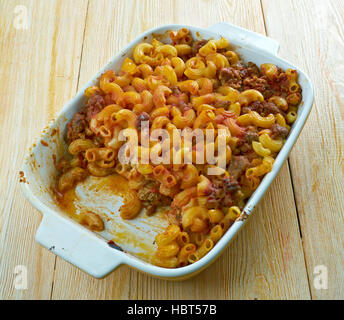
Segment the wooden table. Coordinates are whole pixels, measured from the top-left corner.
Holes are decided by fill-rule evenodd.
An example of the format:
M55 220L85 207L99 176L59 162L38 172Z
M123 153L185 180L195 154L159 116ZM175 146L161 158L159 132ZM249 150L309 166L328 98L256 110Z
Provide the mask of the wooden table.
M344 66L343 62L344 40L344 5L342 1L301 0L247 0L230 1L166 0L162 1L102 0L2 0L0 4L0 260L0 298L5 299L252 299L344 299L344 253L343 249L344 229ZM155 279L123 266L103 280L94 279L38 245L33 239L42 217L24 198L20 190L18 171L28 148L44 126L87 80L121 48L143 31L163 24L178 23L206 27L221 21L226 21L269 36L281 42L280 56L299 66L311 77L315 87L315 102L307 123L287 162L255 211L248 224L217 262L193 279L182 282L170 282ZM15 269L20 264L27 268L28 284L25 290L14 289ZM326 269L328 276L327 289L318 289L317 272L323 276Z

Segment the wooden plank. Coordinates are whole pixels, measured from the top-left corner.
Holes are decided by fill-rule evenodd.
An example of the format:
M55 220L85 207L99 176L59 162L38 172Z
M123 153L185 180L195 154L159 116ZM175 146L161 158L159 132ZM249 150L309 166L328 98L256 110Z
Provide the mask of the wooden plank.
M125 2L91 1L89 3L83 47L79 86L83 86L108 60L128 42L130 41L127 37L127 31L128 25L120 23L122 20L129 22L127 16L131 13L131 9L135 6L135 2ZM129 294L130 286L129 286L131 274L128 266L121 266L116 272L101 280L94 279L58 257L56 265L54 284L52 295L52 299L129 299Z
M53 116L75 93L77 84L83 32L86 18L87 1L71 2L67 0L59 1L17 0L19 1L1 1L0 6L0 135L0 211L0 299L49 299L51 294L55 256L34 242L34 237L42 216L24 199L20 189L18 172L23 160L24 155L34 139ZM27 267L28 285L27 290L15 290L13 283L15 275L14 270L17 265L23 265ZM17 29L21 20L14 20L25 11L21 10L26 10L28 21L27 29Z
M285 165L255 213L248 225L218 261L196 278L182 282L169 282L155 279L124 266L105 279L96 281L60 259L57 259L53 295L53 299L95 299L99 298L114 299L124 298L139 299L170 299L205 298L218 299L239 298L243 299L286 298L310 298L305 265L299 233L298 224L288 166ZM90 0L86 28L80 77L80 84L84 83L122 47L145 30L164 24L173 23L185 23L205 27L220 21L228 21L261 33L265 32L263 17L259 1L158 1L102 1Z
M302 68L312 79L315 90L315 101L312 112L297 144L290 156L290 162L302 234L308 273L310 281L312 297L316 299L344 299L344 253L343 249L344 219L344 153L343 149L344 141L344 78L342 53L344 49L344 5L342 1L279 1L264 1L263 5L267 28L269 35L280 41L281 45L281 55ZM315 266L324 265L328 270L328 290L319 290L314 286Z

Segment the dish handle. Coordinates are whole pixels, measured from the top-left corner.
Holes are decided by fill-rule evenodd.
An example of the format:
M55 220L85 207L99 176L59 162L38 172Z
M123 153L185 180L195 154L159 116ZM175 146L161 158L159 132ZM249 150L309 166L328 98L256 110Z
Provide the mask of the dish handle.
M277 55L279 48L279 43L275 40L267 37L260 34L231 24L226 22L221 22L216 24L215 24L208 28L209 30L225 35L223 34L227 33L235 35L236 40L238 40L246 47L255 47L274 55Z
M102 278L115 269L124 262L120 252L116 252L116 250L107 245L104 240L98 237L90 231L86 229L80 232L80 226L61 217L48 215L43 215L43 219L37 231L35 239L39 243L55 254L61 257L96 278Z

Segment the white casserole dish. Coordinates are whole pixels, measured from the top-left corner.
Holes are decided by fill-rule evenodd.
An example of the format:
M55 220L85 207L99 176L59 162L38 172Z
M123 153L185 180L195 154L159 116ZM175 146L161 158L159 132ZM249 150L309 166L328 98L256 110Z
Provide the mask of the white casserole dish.
M277 174L299 135L311 110L313 99L313 87L307 75L298 68L277 56L279 45L276 41L250 31L225 23L219 23L207 28L201 28L182 25L166 25L148 31L138 37L120 52L81 89L73 99L64 106L57 116L43 132L41 136L30 150L22 168L24 181L21 185L26 198L44 215L36 236L36 241L56 254L84 271L97 278L104 277L120 265L125 264L144 272L157 277L169 279L184 279L196 274L202 270L215 260L244 225L248 216L257 204ZM235 46L237 51L246 62L251 61L259 65L269 62L275 64L284 69L290 68L298 70L303 97L299 110L298 117L283 148L278 155L271 172L267 174L258 188L250 198L244 210L244 214L232 226L208 254L196 263L178 269L168 269L155 266L129 253L117 250L109 246L106 241L112 238L107 234L96 234L86 229L60 210L53 200L53 195L50 188L53 184L56 176L56 170L54 166L53 155L60 156L64 150L63 136L66 124L85 103L84 89L97 83L99 76L108 69L118 70L125 57L130 56L135 45L141 42L150 41L153 34L163 34L167 31L179 29L183 27L188 28L194 37L207 39L225 37ZM148 233L153 240L153 233L148 230L149 226L145 225L142 231ZM41 140L47 142L48 146L42 145Z

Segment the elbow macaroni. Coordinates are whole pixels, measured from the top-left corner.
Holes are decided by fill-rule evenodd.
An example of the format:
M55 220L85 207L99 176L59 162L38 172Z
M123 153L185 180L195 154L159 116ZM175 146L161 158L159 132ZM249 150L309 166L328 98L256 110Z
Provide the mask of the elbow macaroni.
M119 71L109 70L100 77L99 84L87 88L85 92L88 101L85 107L67 126L69 160L61 160L56 188L59 193L65 193L89 175L100 177L116 174L128 180L129 191L122 194L125 203L119 208L122 219L134 219L149 202L152 207L163 205L163 199L169 199L168 219L172 222L165 231L155 237L156 252L151 261L155 265L167 268L182 267L198 261L211 250L240 215L247 199L259 185L265 174L271 171L277 153L282 149L285 139L281 132L288 132L297 118L297 109L302 97L297 71L289 69L284 71L274 64L265 63L253 73L242 62L238 54L230 48L229 41L223 38L197 42L193 40L189 31L184 28L176 32L170 32L171 43L164 43L154 38L150 43L140 43L133 50L132 58L126 57ZM144 122L149 130L165 129L171 141L163 142L158 139L144 143L149 133L143 130ZM125 143L121 135L139 143L133 155L125 148L126 163L120 162L120 151ZM95 230L104 229L104 225L92 213L82 216L82 222ZM184 132L198 132L191 144L187 144ZM214 142L198 141L199 136L208 137L210 131L213 136ZM153 186L149 190L147 198L142 198L142 192L148 185ZM169 153L164 158L162 145L168 146ZM172 164L166 163L161 159L173 160ZM158 161L149 160L153 153ZM198 163L197 158L204 158L204 163ZM171 140L179 142L177 149ZM213 159L208 158L212 150L214 154ZM218 167L221 162L225 163L225 168ZM215 174L209 175L209 169L213 169ZM221 140L225 146L221 150Z

